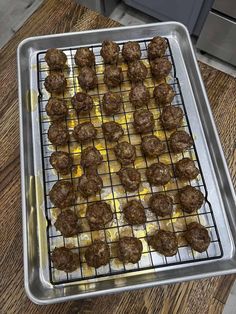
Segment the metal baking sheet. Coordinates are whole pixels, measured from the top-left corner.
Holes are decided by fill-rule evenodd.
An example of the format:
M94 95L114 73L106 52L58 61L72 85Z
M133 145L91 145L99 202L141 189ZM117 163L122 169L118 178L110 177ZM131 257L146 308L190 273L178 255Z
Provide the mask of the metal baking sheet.
M226 214L230 214L233 206L235 206L232 189L225 163L212 120L208 104L188 34L184 26L178 23L162 23L142 26L130 27L39 37L28 39L22 42L18 49L19 89L21 120L23 215L24 229L25 278L26 290L31 299L37 303L50 303L110 292L210 276L234 271L234 241L228 223ZM174 258L167 259L149 249L144 238L151 229L162 227L179 232L186 223L186 218L180 216L177 208L172 218L158 221L149 212L147 225L143 229L137 228L130 229L120 218L120 202L123 191L118 188L115 195L109 189L113 176L104 165L103 174L108 174L108 187L103 190L102 198L110 201L116 211L116 218L109 229L93 235L86 231L77 238L70 238L68 244L47 222L55 219L57 212L44 196L48 193L53 181L58 179L50 168L47 160L53 148L47 141L46 133L49 122L43 110L48 96L43 87L43 81L48 72L44 62L44 51L51 47L61 48L67 53L69 66L68 79L72 83L67 96L71 97L80 88L73 78L75 70L73 62L73 56L76 48L83 46L92 47L96 55L97 67L97 74L102 73L102 60L99 55L101 42L108 38L121 43L128 40L138 40L142 48L142 58L146 63L145 46L149 39L157 34L166 37L169 43L168 56L175 65L168 81L175 88L176 94L174 104L183 106L190 123L186 119L183 128L191 132L194 138L196 150L191 150L187 154L193 158L201 169L201 174L193 185L198 186L207 197L208 202L195 217L187 217L188 221L196 220L207 226L211 235L211 245L207 253L194 255L185 244ZM65 273L56 271L51 268L48 252L57 244L82 248L91 243L91 237L105 238L111 246L120 229L124 235L132 233L141 238L144 246L144 253L140 262L136 265L120 269L120 264L115 261L108 268L104 267L97 273L86 267L82 260L80 270L67 276ZM138 146L137 136L133 136L129 124L132 115L127 101L125 117L118 117L118 123L125 119L127 139ZM105 92L105 86L101 83L100 89L94 97L97 97L93 123L100 123L104 120L98 110L99 97ZM147 194L152 192L145 181L138 196L145 204ZM94 145L106 154L110 149L101 137ZM128 97L129 83L124 82L121 89L124 100ZM151 109L157 119L160 112L151 101ZM139 155L136 166L142 169L144 160ZM177 190L176 182L172 181L167 190ZM69 128L73 127L75 120L73 114L68 122ZM71 143L74 153L79 155L78 145ZM108 161L109 170L116 170L118 163L113 165ZM157 128L158 136L167 136L164 132ZM153 82L147 80L146 84L152 90ZM169 163L170 156L166 155L162 161ZM77 204L82 212L83 200ZM229 188L226 196L225 191L226 182ZM217 144L211 148L214 139ZM131 194L124 199L135 196ZM219 153L215 161L217 149ZM225 263L229 267L222 268ZM32 269L37 270L32 275ZM232 224L234 217L229 220ZM126 72L125 65L121 65ZM220 183L224 179L224 186Z

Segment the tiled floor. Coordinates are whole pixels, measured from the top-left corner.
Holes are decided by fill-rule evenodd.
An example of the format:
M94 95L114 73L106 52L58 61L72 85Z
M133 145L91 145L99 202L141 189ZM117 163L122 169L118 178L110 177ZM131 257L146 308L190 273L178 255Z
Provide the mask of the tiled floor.
M43 1L44 0L0 0L0 48L7 42L22 25L27 18L34 12Z
M0 47L2 47L12 36L19 28L30 15L36 10L43 0L0 0ZM121 2L109 16L113 19L118 21L122 24L127 25L134 25L154 22L158 22L156 19L131 8L122 3ZM234 67L211 56L206 54L203 54L196 50L197 59L218 69L235 77L236 77L236 71ZM236 305L236 282L232 289L224 310L223 314L231 314L235 313ZM195 47L195 42L193 39L193 44Z

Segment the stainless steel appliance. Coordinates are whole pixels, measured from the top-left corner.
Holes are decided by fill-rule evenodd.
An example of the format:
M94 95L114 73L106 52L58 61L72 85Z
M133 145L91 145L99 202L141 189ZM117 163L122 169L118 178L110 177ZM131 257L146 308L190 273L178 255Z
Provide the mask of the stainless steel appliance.
M217 57L231 64L236 66L236 0L216 0L206 20L199 37L197 43L197 48Z

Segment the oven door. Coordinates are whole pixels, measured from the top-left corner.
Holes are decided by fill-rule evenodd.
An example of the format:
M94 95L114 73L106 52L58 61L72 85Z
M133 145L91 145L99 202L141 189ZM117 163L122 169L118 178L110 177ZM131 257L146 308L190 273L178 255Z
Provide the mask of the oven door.
M215 12L210 12L203 27L197 42L197 48L217 57L231 64L236 66L236 24L235 20L219 14Z

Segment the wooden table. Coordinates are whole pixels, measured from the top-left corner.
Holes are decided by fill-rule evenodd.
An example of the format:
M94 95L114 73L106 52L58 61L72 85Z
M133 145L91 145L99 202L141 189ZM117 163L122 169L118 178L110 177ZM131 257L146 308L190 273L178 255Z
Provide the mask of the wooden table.
M16 48L20 41L30 36L96 28L119 26L119 24L85 8L77 5L71 0L47 0L42 5L26 22L22 27L1 51L0 60L0 82L1 86L0 101L0 136L1 140L0 159L0 205L1 239L0 243L1 269L0 281L1 285L1 313L155 313L221 313L235 278L233 275L213 278L197 281L123 293L110 296L106 296L55 305L40 307L30 302L25 293L23 283L22 236L21 213L20 180L19 138L18 115L17 77L16 64ZM235 125L234 116L235 112L236 86L233 78L200 63L202 73L225 154L232 176L235 183L236 170L233 166L235 150L234 142L235 138Z

